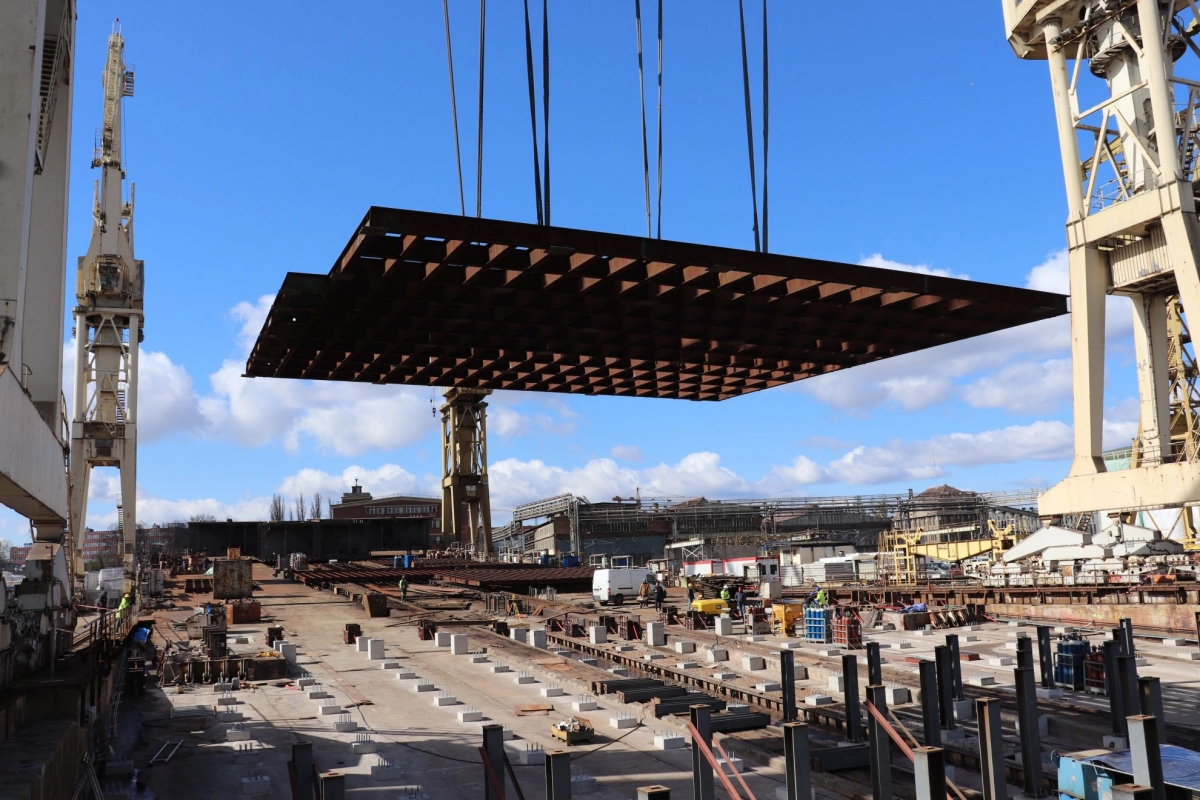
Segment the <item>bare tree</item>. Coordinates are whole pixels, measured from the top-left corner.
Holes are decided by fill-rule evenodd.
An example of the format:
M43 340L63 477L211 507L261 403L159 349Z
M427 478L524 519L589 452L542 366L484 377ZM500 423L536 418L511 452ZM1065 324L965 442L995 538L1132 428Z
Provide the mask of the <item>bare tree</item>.
M297 521L304 521L306 518L307 509L304 495L302 493L295 499L295 517Z
M193 515L189 518L189 522L211 522L216 521L215 515L207 513L199 513Z
M310 508L310 519L317 520L322 519L322 497L319 492L314 494Z
M285 516L285 506L283 497L278 494L273 494L269 511L269 520L272 522L280 522L284 520Z

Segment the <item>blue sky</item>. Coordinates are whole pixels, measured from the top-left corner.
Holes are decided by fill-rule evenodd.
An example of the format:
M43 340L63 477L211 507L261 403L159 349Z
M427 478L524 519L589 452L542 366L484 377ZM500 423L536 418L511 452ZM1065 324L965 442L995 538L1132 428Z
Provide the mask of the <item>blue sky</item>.
M143 354L139 488L140 521L164 522L198 513L260 518L272 492L336 495L356 475L372 492L434 491L440 459L429 389L242 379L245 355L285 271L325 272L370 204L456 213L458 204L440 2L290 3L286 15L270 4L113 2L81 3L78 25L69 260L85 252L90 234L91 148L102 102L99 78L112 19L122 18L127 62L136 67L136 96L125 102L127 176L137 184L136 253L146 264L146 335ZM1046 65L1016 60L1004 39L999 3L921 2L921 13L896 14L882 1L847 14L837 6L775 1L771 8L771 246L775 252L907 268L1065 292L1064 199ZM966 488L1003 489L1054 482L1066 473L1070 444L1068 336L1063 318L717 404L550 395L496 395L491 406L492 492L498 521L513 504L569 489L595 500L641 491L678 496L820 495L917 489L945 482ZM634 234L644 233L640 127L633 3L551 1L553 220L556 224ZM736 3L666 0L663 231L666 238L749 248L752 241ZM522 20L518 2L492 2L488 14L483 211L489 217L534 221ZM473 209L478 3L451 0L467 208ZM1122 446L1137 429L1127 300L1111 300L1107 446ZM116 483L100 471L93 483L90 524L112 523ZM760 78L760 6L747 8L752 87ZM653 127L653 3L646 2L648 114ZM23 539L22 523L10 516L0 521L0 537Z

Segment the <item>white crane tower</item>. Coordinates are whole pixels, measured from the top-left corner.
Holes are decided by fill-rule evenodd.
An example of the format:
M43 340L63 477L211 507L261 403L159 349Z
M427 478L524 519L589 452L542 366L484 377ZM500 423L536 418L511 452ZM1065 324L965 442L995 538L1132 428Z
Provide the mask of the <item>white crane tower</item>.
M1200 462L1193 414L1195 366L1193 355L1174 352L1190 345L1180 314L1200 313L1200 230L1197 220L1197 170L1200 145L1200 50L1192 39L1200 30L1195 0L1002 0L1007 37L1018 57L1048 61L1066 191L1074 403L1074 457L1068 477L1041 496L1039 511L1044 516L1101 511L1131 511L1183 507L1200 501ZM1107 472L1102 454L1106 295L1125 295L1132 300L1141 426L1132 469ZM1179 76L1189 67L1193 77ZM1191 376L1180 374L1184 363Z
M135 552L138 353L143 321L143 262L134 258L134 189L131 183L128 203L122 197L122 99L133 95L134 76L124 63L124 42L118 22L109 38L107 58L103 74L104 104L102 127L98 133L92 166L102 170L95 191L92 238L87 254L78 260L75 318L75 371L70 470L70 523L74 576L83 575L83 539L90 476L92 467L116 467L120 470L121 494L118 517L121 531L119 550L125 565L127 591L132 585Z

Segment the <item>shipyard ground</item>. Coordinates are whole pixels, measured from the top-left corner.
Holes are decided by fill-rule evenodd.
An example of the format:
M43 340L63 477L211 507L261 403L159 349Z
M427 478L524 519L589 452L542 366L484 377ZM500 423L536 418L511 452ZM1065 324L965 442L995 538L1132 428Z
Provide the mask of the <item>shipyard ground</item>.
M566 656L500 637L478 626L443 626L442 631L467 634L471 652L487 649L486 662L419 639L415 625L401 616L370 618L348 597L273 578L267 566L254 564L263 622L229 627L230 636L249 639L230 648L246 654L263 650L267 625L281 625L298 652L289 680L259 682L228 695L205 684L152 687L124 715L125 737L136 772L130 797L208 798L269 789L271 796L291 797L287 764L293 743L311 741L317 770L343 774L349 796L456 798L483 796L484 771L479 756L482 723L501 724L514 735L506 744L525 798L545 798L543 766L520 766L530 748L562 749L549 724L570 716L584 716L596 726L595 741L572 746L573 795L601 798L634 798L637 786L663 784L677 797L691 797L690 756L682 717L653 718L646 703L619 703L615 695L588 696L591 681L614 676L605 669L658 652L657 662L690 674L726 671L725 683L760 695L759 683L778 679L779 636L759 642L670 627L666 648L617 641L592 647L586 640ZM1170 741L1194 747L1195 698L1200 681L1195 644L1139 639L1140 675L1160 677ZM962 651L979 657L961 664L968 696L1012 697L1015 638L1033 629L997 622L956 630ZM1098 748L1108 727L1107 698L1069 691L1063 697L1042 699L1044 769L1054 775L1049 753ZM793 639L797 663L808 673L797 685L798 700L808 717L814 747L835 746L843 738L837 727L839 657ZM743 778L757 798L773 798L783 783L781 735L775 726L717 737L732 757L744 758ZM865 634L884 647L884 683L916 687L916 658L929 658L945 632L888 631ZM813 774L818 797L869 796L871 779L865 769ZM967 737L946 746L966 758L953 779L964 789L980 789L979 776L970 769L969 753L978 752L972 719L961 720ZM359 623L364 635L385 641L385 659L376 660L341 641L345 623ZM907 760L893 747L896 796L912 796ZM157 612L156 645L181 636L168 623L187 611ZM895 705L895 716L920 739L920 706ZM242 714L245 740L231 742L232 723L218 720L214 708ZM1004 718L1008 753L1019 751L1011 713ZM693 667L674 648L679 640L697 644ZM182 743L167 763L149 763L165 744ZM298 686L302 675L310 675L329 698L308 699L313 686ZM710 662L706 653L714 644L728 649L729 661ZM369 734L375 753L355 753L355 742ZM747 669L746 656L763 655L764 669ZM663 738L684 737L679 749L660 749ZM575 712L573 703L595 699L597 710ZM459 721L460 712L478 711L483 721ZM616 727L615 718L634 717L637 727ZM828 696L830 705L809 706L809 696ZM541 628L543 618L511 619ZM597 664L584 663L581 656L601 655ZM587 598L559 596L558 604ZM544 706L532 714L521 706ZM434 688L415 691L425 681Z

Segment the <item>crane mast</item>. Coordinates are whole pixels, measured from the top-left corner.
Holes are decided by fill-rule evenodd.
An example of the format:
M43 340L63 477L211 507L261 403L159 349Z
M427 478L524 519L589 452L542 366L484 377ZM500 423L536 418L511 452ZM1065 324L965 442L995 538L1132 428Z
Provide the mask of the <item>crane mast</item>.
M124 62L124 41L117 22L109 38L106 64L103 73L104 110L91 167L102 170L95 186L92 239L86 255L78 259L75 317L75 370L70 471L70 525L72 545L72 572L78 582L84 573L83 542L91 468L116 467L120 472L121 499L118 505L119 549L126 571L126 591L132 590L135 568L138 353L143 327L143 262L134 258L134 189L131 183L128 203L123 200L122 100L133 95L134 77Z

